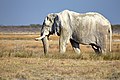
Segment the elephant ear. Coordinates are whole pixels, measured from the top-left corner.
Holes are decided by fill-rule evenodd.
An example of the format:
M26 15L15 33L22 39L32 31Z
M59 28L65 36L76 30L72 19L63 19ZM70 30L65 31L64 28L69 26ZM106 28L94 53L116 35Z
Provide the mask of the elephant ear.
M60 30L61 22L59 16L57 15L54 20L54 23L52 29L53 29L53 33L58 35L59 37L60 35Z

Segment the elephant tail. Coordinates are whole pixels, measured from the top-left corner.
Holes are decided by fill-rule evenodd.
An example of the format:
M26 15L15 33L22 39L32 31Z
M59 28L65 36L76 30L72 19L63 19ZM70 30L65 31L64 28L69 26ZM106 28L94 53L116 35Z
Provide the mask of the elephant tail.
M112 30L110 25L109 34L109 49L111 53L112 49L112 47L111 49L112 45Z

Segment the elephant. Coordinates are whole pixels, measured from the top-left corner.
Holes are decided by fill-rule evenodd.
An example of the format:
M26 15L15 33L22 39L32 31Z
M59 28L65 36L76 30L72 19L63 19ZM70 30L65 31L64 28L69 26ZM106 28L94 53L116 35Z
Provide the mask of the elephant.
M100 13L94 12L83 13L79 13L72 11L68 10L64 10L64 11L57 13L51 13L46 16L43 23L41 31L41 37L35 38L35 40L42 40L43 45L45 54L48 53L49 45L48 40L50 35L57 34L59 37L59 52L61 53L65 53L66 51L66 44L70 41L71 44L75 53L80 54L81 52L79 44L87 45L91 45L95 52L96 53L106 53L111 51L112 33L111 25L109 21L102 15Z

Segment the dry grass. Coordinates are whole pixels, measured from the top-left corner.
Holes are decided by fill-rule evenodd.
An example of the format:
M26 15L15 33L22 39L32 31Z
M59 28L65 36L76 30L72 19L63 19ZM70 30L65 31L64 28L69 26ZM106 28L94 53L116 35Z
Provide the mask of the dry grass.
M40 58L0 58L0 73L1 71L0 76L1 76L0 79L9 80L13 79L16 80L84 80L88 79L92 80L95 79L99 80L103 79L118 80L120 79L120 61L96 61L73 59L58 59Z
M113 34L113 39L120 39L120 34Z
M0 40L33 40L34 38L39 36L40 35L35 35L31 34L27 35L29 34L0 34Z
M0 37L0 56L3 57L7 56L11 57L9 56L14 57L14 56L17 57L41 57L39 56L43 55L43 46L41 41L36 41L33 39L37 37L40 35L34 34L36 35L31 34L33 35L21 34L11 34L7 35L1 34ZM58 53L59 49L57 48L59 48L58 43L58 38L60 37L52 36L51 36L49 41L50 45L50 54ZM112 53L110 54L117 54L117 56L120 51L120 43L119 41L117 42L113 42L112 45ZM81 45L80 44L83 55L84 54L94 53L93 48L92 50L91 46ZM75 54L74 53L70 44L70 42L67 46L67 53L71 53ZM114 36L118 36L119 35L114 35L113 37L114 39Z
M1 34L0 37L0 80L78 80L95 79L99 80L103 79L118 80L120 79L120 42L113 42L112 47L112 52L105 55L99 55L95 54L91 47L92 46L89 46L81 45L82 54L80 55L78 55L74 53L70 44L67 45L67 52L64 54L59 54L58 51L58 37L52 36L51 37L49 43L50 41L50 53L45 56L44 57L42 43L41 41L35 41L34 38L40 36L36 34L35 35L19 34L12 34L6 35ZM119 36L115 37L114 37L115 35L112 37L115 39L119 39Z

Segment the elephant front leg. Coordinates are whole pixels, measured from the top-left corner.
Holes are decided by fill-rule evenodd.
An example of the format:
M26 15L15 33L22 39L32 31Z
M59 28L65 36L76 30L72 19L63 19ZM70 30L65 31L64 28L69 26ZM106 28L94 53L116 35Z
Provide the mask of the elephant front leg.
M65 39L62 38L64 37L60 37L59 44L59 52L61 53L65 53L66 51L66 43L67 43Z
M62 27L61 32L59 42L59 52L61 53L65 53L66 51L66 45L69 41L71 35L70 30L63 28Z
M72 46L74 51L76 52L74 53L80 54L81 51L80 50L79 43L75 42L74 40L70 39L70 42Z

